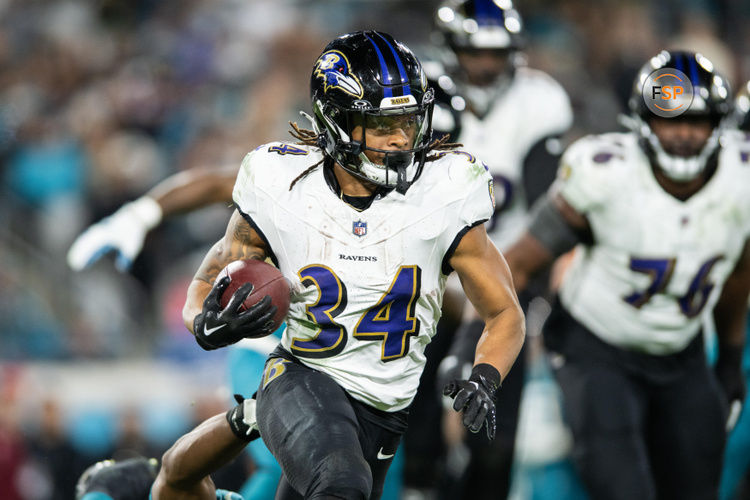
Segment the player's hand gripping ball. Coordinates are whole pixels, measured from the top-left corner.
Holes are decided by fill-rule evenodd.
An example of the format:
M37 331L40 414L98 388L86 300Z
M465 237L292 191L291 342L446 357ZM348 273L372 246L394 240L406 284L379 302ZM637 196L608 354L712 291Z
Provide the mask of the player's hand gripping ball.
M290 288L278 269L262 261L249 259L235 261L226 266L219 274L213 287L204 302L202 312L194 319L194 332L199 345L207 350L214 349L235 343L243 338L257 338L270 335L281 325L288 311L290 300Z

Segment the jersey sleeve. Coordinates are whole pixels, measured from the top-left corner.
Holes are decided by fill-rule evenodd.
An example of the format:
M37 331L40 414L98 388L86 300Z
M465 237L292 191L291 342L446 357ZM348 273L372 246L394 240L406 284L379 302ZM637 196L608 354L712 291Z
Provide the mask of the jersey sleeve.
M264 145L249 153L243 159L233 191L233 202L245 220L256 232L267 245L269 256L275 265L279 265L276 255L278 241L275 222L276 212L274 177L269 174L269 158L265 152L269 145Z
M494 186L493 180L486 165L476 158L473 164L471 162L462 174L466 179L462 179L465 183L465 199L459 213L459 225L472 227L487 220L493 215L495 207Z
M258 148L246 155L242 161L240 168L233 190L233 200L237 208L244 214L252 214L257 213L258 201L258 197L255 188L255 172L253 168L254 165L253 160L257 157Z
M619 155L616 149L605 142L597 141L593 135L579 140L571 145L562 156L558 170L557 177L552 189L558 193L579 213L585 214L602 205L609 196L609 192L611 181L611 172L605 165Z
M448 262L453 254L461 239L468 230L490 219L494 213L495 205L493 180L486 165L481 161L469 154L463 152L459 155L465 155L465 159L454 162L451 166L450 176L451 188L459 192L460 198L451 228L444 235L444 244L447 249L444 255L442 266L443 274L449 274L452 270Z

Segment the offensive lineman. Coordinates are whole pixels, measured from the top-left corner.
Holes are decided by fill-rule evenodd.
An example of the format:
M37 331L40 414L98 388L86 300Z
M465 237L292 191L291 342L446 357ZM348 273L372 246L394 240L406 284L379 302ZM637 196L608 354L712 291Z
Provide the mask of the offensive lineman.
M588 136L573 144L563 156L557 182L535 207L529 230L506 253L517 286L523 287L529 276L575 245L577 252L561 286L559 300L545 328L545 339L564 397L565 408L574 436L574 457L591 499L711 499L717 497L728 403L745 397L740 368L750 276L750 250L747 241L750 230L750 142L733 131L724 132L720 123L731 107L731 94L725 80L713 70L711 63L698 53L663 51L644 65L634 83L630 106L636 126L632 132ZM646 78L658 68L676 68L688 74L696 94L684 115L663 119L650 113L640 93ZM719 342L719 358L713 374L707 366L701 331L701 311L713 311Z
M379 498L385 474L406 425L407 409L415 394L424 362L424 348L434 333L447 277L455 268L467 294L486 324L469 380L453 380L449 393L464 412L464 424L476 433L484 425L492 438L495 427L494 394L515 360L523 342L523 318L503 258L487 237L483 224L493 212L491 180L482 163L468 153L447 150L431 140L432 93L420 64L408 49L384 33L369 31L346 35L331 42L315 64L311 80L315 131L297 131L302 144L274 143L257 148L244 159L233 195L237 207L224 236L209 252L191 284L183 315L186 324L205 348L223 347L241 338L265 335L274 307L265 299L242 314L235 309L250 288L244 285L221 312L217 300L229 281L213 282L218 273L227 263L240 258L271 258L292 285L292 303L280 347L269 358L258 395L258 423L262 436L285 472L276 498Z

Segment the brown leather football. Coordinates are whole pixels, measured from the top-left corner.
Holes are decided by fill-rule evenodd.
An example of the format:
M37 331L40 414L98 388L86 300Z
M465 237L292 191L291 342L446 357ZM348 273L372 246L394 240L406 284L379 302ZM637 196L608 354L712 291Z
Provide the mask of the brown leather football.
M254 285L253 291L247 296L240 309L243 310L257 303L267 295L270 295L273 305L277 307L277 311L273 318L275 324L274 331L282 324L288 311L290 303L290 289L288 283L277 268L263 261L252 259L234 261L227 265L219 274L216 279L217 281L225 276L229 276L231 281L221 296L220 301L222 308L226 307L234 292L243 284L249 282Z

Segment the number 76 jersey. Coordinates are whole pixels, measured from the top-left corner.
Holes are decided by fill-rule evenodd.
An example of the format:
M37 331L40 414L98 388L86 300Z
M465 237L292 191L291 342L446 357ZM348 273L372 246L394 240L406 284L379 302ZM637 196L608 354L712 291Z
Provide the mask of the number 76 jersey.
M664 191L655 178L649 162L633 134L608 134L583 138L571 146L563 157L558 178L554 187L573 208L588 217L595 243L589 247L579 247L560 291L561 302L576 319L605 341L620 347L661 355L681 351L700 330L702 312L711 310L717 301L724 283L734 268L750 231L750 143L740 134L728 131L723 138L716 171L702 188L683 202Z
M268 244L272 259L292 287L291 304L281 345L307 365L329 375L353 397L384 411L397 411L409 405L415 394L425 361L424 350L434 334L441 306L446 279L451 270L448 260L465 230L488 219L493 214L492 179L481 162L465 152L449 153L425 165L422 175L403 195L394 190L374 200L370 207L361 212L344 202L329 185L331 173L321 165L303 177L290 190L290 184L300 173L323 158L317 148L279 143L259 147L244 159L232 196L240 212Z

